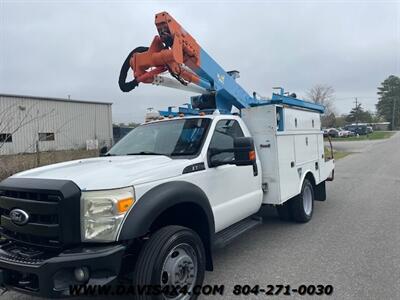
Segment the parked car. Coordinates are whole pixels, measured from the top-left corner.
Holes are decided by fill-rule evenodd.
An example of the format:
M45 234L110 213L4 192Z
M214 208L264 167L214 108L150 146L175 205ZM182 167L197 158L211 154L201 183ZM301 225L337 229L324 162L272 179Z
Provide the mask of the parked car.
M339 132L339 137L348 137L356 135L351 131L340 128L338 128Z
M352 124L353 125L347 125L343 128L346 130L348 130L354 132L356 134L360 135L364 135L368 133L367 130L367 125L361 124L356 125Z
M341 136L339 134L339 130L338 130L335 128L330 128L328 129L327 130L327 135L329 135L331 137L337 137Z
M347 133L348 131L348 137L353 137L357 135L352 131L349 131L348 129Z

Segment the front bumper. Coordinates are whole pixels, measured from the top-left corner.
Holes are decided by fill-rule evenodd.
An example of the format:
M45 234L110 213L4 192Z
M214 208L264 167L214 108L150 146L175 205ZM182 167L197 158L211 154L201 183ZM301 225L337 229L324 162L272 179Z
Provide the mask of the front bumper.
M7 251L9 244L0 245L0 278L5 287L25 293L45 297L62 297L69 296L69 290L71 285L89 284L94 284L99 285L110 284L116 279L120 272L122 260L126 249L124 245L99 246L83 247L66 250L60 253L56 256L44 259L30 258L30 259L17 256ZM80 267L86 267L89 271L89 280L83 283L76 281L74 274L74 270Z

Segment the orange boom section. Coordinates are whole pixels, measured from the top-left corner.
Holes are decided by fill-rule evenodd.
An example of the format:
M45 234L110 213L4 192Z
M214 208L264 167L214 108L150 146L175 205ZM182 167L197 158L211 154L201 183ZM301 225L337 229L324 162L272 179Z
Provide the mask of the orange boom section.
M148 50L141 53L134 53L130 60L130 65L134 72L134 76L137 82L149 83L153 82L155 75L168 71L183 84L187 84L189 82L198 83L200 78L192 71L200 67L200 48L195 39L182 28L181 25L166 12L162 12L155 16L155 23L159 35L155 36Z

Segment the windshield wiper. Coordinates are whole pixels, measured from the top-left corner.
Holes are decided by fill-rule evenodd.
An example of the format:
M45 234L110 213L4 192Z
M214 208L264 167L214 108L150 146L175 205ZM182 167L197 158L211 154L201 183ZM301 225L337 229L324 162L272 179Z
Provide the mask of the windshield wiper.
M195 153L181 152L173 152L169 155L172 156L187 156L192 155Z
M166 154L153 152L149 151L140 151L142 152L133 153L129 153L125 155L160 155L167 156Z

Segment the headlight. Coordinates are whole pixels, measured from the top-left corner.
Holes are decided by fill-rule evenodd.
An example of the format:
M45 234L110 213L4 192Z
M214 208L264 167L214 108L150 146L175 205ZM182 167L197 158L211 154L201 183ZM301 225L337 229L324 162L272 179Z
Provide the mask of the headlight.
M134 191L133 187L124 188L111 190L82 192L81 205L81 229L82 241L105 242L110 242L115 241L122 221L126 213L134 203Z

